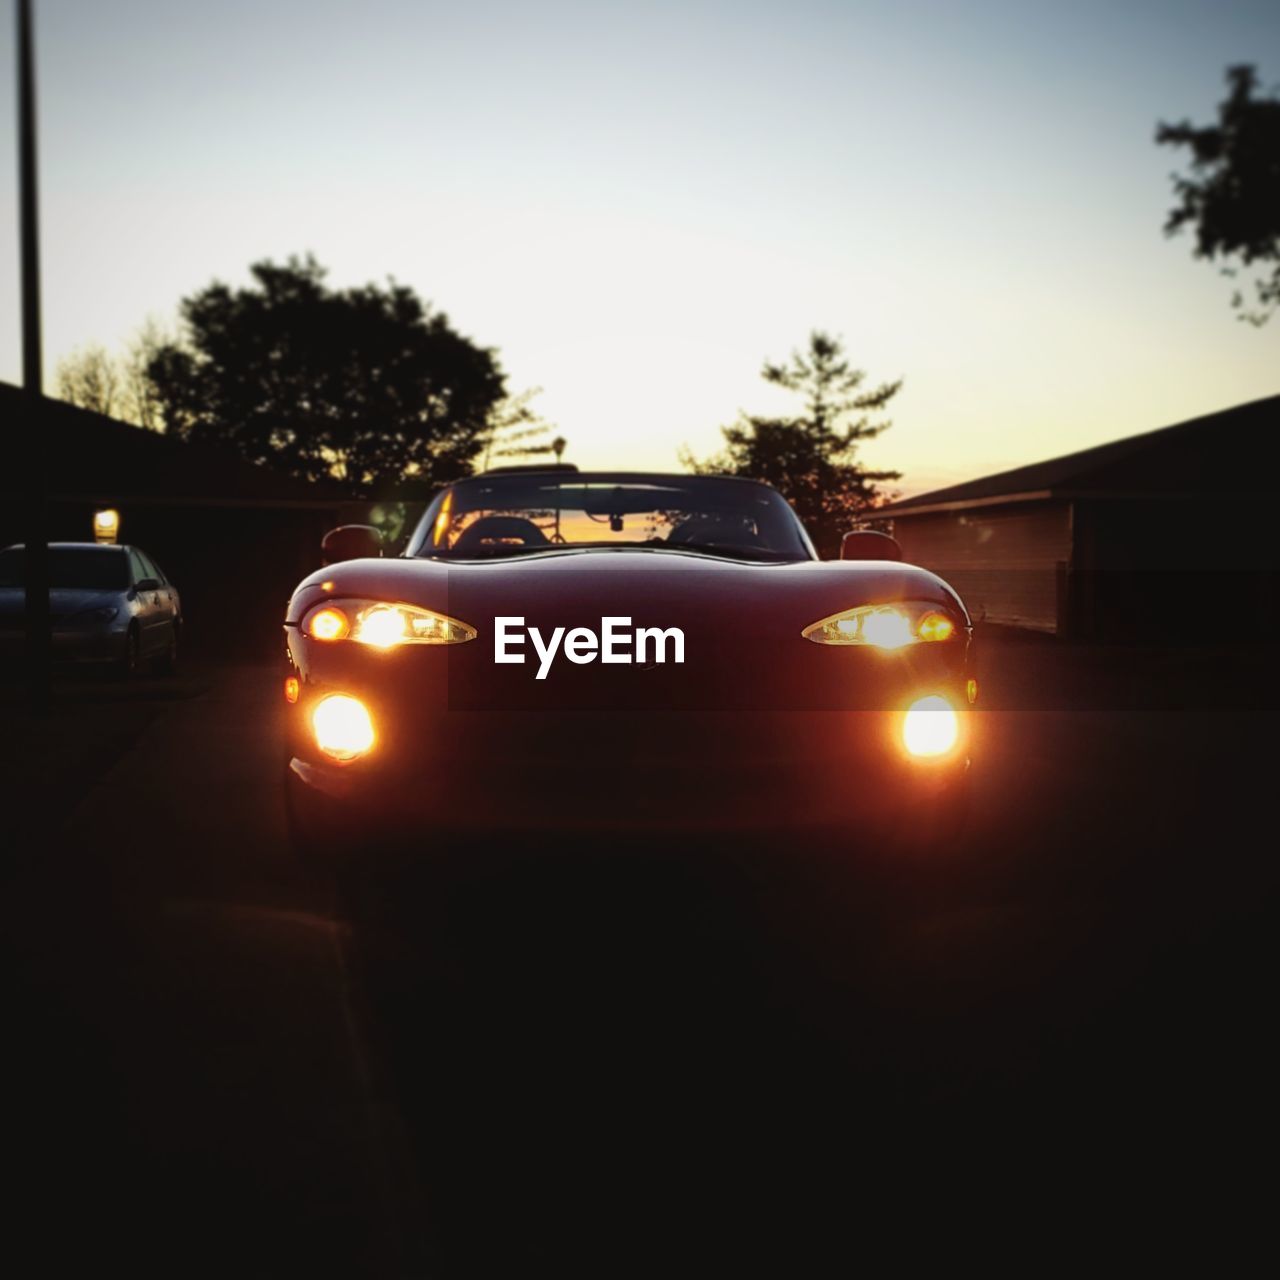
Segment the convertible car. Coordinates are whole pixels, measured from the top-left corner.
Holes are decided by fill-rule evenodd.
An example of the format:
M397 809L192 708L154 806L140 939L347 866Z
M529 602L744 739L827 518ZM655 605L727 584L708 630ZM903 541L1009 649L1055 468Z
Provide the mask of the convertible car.
M289 741L286 781L291 828L304 851L382 841L419 848L447 833L549 824L557 829L748 828L793 832L812 827L843 830L862 840L943 834L963 810L970 751L969 704L976 698L970 620L957 593L931 572L901 563L894 539L871 531L847 534L840 561L822 562L790 504L766 484L728 477L585 472L557 468L503 468L459 481L436 495L399 557L383 557L376 529L346 525L325 538L326 565L295 588L285 620Z

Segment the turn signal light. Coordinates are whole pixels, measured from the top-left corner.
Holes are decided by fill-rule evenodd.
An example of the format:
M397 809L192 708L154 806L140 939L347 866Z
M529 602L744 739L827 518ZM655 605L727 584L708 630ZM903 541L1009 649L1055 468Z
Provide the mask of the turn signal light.
M307 634L318 640L329 642L343 639L350 633L350 624L345 614L340 609L326 606L308 616L304 628Z
M930 612L921 619L917 627L917 638L922 641L944 641L951 638L955 629L955 624L950 618L943 614L936 612Z

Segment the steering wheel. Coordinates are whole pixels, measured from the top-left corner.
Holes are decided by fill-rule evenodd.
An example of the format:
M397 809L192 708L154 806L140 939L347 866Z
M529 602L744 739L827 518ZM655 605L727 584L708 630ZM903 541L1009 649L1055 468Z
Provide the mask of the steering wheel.
M531 521L523 517L491 515L480 518L466 528L460 536L453 549L462 551L473 550L483 545L517 540L523 546L550 545L542 530Z

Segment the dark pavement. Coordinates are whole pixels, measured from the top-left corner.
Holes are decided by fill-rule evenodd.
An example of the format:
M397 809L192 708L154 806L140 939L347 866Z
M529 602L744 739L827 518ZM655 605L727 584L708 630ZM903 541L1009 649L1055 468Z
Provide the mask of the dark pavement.
M705 843L528 840L520 848L432 850L429 864L347 894L298 868L283 839L278 678L273 667L213 667L131 687L78 679L63 688L53 720L33 723L7 690L2 769L10 824L2 930L16 987L6 1054L20 1196L11 1207L53 1273L82 1258L127 1258L133 1274L342 1275L486 1274L534 1265L608 1273L765 1261L809 1274L820 1259L866 1260L872 1241L909 1251L942 1244L957 1258L986 1258L1028 1228L1066 1247L1108 1233L1169 1243L1229 1204L1234 1225L1223 1249L1260 1227L1267 1181L1253 1171L1276 1140L1274 1020L1274 702L1258 655L1077 650L1042 641L987 638L974 812L967 834L895 863L853 842Z

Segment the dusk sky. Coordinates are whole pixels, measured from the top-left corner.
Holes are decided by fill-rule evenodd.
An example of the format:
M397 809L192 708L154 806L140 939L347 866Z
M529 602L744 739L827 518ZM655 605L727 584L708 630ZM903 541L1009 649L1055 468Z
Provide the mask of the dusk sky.
M172 323L178 298L217 277L242 284L251 260L313 251L339 286L395 276L445 311L464 334L499 349L513 390L542 385L538 406L570 440L568 459L587 466L675 467L682 443L706 455L739 408L769 412L784 404L758 380L762 359L783 357L815 327L841 335L872 381L904 377L891 431L864 451L866 462L902 469L911 492L1097 443L1280 391L1280 318L1258 331L1233 318L1229 284L1161 231L1180 154L1152 142L1157 120L1212 118L1228 63L1255 61L1265 86L1280 81L1280 3L1158 3L899 0L610 4L273 0L38 0L46 368L83 343L120 347L149 315ZM20 379L11 17L0 29L0 380Z

